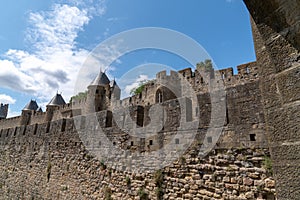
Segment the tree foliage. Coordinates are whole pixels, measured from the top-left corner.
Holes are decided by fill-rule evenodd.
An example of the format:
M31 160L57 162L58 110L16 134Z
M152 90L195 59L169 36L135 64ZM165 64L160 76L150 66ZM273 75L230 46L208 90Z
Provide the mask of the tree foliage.
M76 95L71 97L70 102L70 103L74 101L75 100L79 100L83 99L87 97L88 91L84 91L86 92L80 92Z
M144 89L146 84L147 84L151 81L147 80L143 80L145 81L140 81L139 85L131 90L130 93L130 95L137 95L141 93L142 93L142 92Z
M209 59L207 59L203 62L201 62L197 64L197 69L198 67L203 69L207 71L208 71L213 69L213 65L211 60Z

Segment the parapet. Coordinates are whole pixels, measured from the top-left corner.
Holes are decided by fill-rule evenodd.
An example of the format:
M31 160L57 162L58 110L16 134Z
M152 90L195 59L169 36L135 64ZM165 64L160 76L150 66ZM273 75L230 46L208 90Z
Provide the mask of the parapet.
M256 62L251 62L249 63L248 63L237 66L238 74L239 75L241 79L246 78L254 78L258 77L258 68Z

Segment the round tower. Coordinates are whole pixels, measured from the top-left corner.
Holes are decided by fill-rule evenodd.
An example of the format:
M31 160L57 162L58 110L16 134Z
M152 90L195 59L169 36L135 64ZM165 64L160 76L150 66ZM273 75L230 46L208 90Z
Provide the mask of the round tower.
M85 112L87 114L104 110L108 109L110 90L110 81L107 76L104 72L100 72L98 75L92 82L88 87L88 92L86 105Z
M39 109L39 107L36 101L35 100L31 100L23 109L22 111L20 125L26 125L30 124L31 116L33 114Z
M59 107L66 104L62 96L62 95L57 93L51 100L46 107L46 117L45 121L47 122L51 121L53 117L54 111L59 109Z

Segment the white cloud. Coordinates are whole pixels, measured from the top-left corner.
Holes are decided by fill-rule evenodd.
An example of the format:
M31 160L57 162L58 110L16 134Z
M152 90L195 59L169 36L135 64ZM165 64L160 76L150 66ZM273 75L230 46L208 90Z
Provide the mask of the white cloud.
M133 79L133 82L125 86L125 92L124 96L128 96L130 94L131 90L139 86L140 83L144 81L149 80L148 76L146 75L142 75L144 74L140 75L139 74L139 78L138 76L134 81Z
M27 31L27 40L32 46L30 51L12 49L8 50L4 56L6 60L0 60L0 86L17 91L31 94L37 97L43 102L49 101L58 89L63 92L63 96L67 99L73 95L74 87L78 73L83 63L89 54L89 50L77 48L75 40L79 32L83 30L85 25L87 25L94 15L103 15L106 9L104 0L93 0L74 2L76 1L66 1L73 5L61 4L55 4L50 11L37 12L29 14L29 20L30 26Z
M21 112L17 112L10 109L8 109L8 113L7 118L12 118L13 117L20 116Z
M15 99L8 95L4 94L0 94L0 102L4 104L13 104L17 101Z

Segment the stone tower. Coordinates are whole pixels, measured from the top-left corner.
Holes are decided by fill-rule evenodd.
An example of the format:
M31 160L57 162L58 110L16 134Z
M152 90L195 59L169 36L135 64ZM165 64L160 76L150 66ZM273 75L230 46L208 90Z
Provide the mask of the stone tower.
M20 125L28 125L30 123L31 115L34 114L34 113L39 111L39 107L36 101L34 100L30 100L30 102L24 107L22 111Z
M47 112L45 121L48 122L52 120L53 116L53 112L58 109L58 107L66 104L64 99L63 99L62 95L57 93L51 100L46 107L46 112Z
M2 119L6 119L8 112L8 104L2 104L1 102L0 107L0 121Z
M110 88L111 90L110 83L111 83L107 76L104 72L100 72L97 76L91 83L88 87L87 101L86 104L85 113L87 114L101 111L107 109L110 103Z
M121 90L117 84L115 80L114 80L110 82L110 96L111 102L112 104L119 100L120 100L121 92Z

